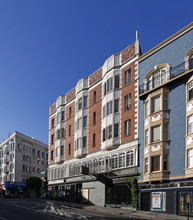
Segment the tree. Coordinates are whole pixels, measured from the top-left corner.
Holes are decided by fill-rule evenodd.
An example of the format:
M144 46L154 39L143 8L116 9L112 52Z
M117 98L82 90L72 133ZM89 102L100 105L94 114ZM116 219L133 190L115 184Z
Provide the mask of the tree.
M30 178L26 180L28 181L26 181L28 186L29 186L30 189L36 192L36 195L40 196L38 195L40 195L40 191L42 184L41 179L38 177L30 177Z
M132 202L132 206L133 208L137 208L138 201L139 195L139 189L138 182L136 177L130 177L126 179L128 180L127 181L131 188Z

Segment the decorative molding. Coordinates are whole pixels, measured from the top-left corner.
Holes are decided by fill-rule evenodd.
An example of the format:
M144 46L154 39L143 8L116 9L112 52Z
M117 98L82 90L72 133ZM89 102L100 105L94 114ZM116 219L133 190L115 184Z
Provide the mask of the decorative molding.
M159 151L161 149L161 145L159 144L151 146L151 152Z
M165 119L169 119L169 113L168 112L164 112L164 117Z
M192 101L188 103L187 106L187 112L191 111L193 108L193 101Z
M148 146L147 148L146 146L144 149L144 154L148 154L149 150Z
M164 150L169 150L169 144L165 143L164 144Z
M189 145L193 142L193 135L189 136L188 136L186 141L188 146Z
M145 119L145 127L149 125L149 119Z
M154 115L151 117L151 122L155 122L160 120L161 118L161 114L159 113Z

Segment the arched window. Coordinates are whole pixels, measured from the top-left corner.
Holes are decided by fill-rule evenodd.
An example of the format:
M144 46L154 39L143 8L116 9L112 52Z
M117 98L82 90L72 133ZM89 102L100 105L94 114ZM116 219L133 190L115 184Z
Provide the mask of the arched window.
M101 170L101 172L105 171L105 165L104 158L100 158L99 161L99 173Z
M186 70L188 70L193 69L193 48L191 48L187 53L185 58L185 62Z
M154 69L153 69L147 74L145 78L146 84L146 90L149 90L154 88L166 82L170 79L169 68L170 70L169 64L160 64L162 65L155 66Z
M134 151L132 150L128 150L127 153L127 164L126 162L127 166L133 166L134 164Z
M112 169L117 169L118 167L118 156L119 155L116 154L112 155L111 162Z
M124 167L125 167L125 152L123 152L119 154L119 168Z
M111 169L111 160L110 156L106 156L108 157L105 157L105 167L106 171L110 171Z

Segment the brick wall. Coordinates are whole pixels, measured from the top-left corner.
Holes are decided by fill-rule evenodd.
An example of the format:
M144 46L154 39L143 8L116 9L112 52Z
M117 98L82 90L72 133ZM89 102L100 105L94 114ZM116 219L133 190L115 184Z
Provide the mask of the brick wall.
M89 153L93 152L98 151L101 149L101 114L102 114L101 110L102 100L101 102L102 94L102 83L97 86L89 91L89 128L88 147L88 151ZM93 113L96 112L96 125L93 125ZM94 91L96 91L96 102L95 104L93 103ZM93 147L93 133L95 133L95 147Z

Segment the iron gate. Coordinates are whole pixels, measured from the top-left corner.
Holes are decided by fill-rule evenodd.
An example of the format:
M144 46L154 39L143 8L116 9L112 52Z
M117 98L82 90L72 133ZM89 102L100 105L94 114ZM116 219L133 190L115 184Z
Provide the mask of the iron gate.
M188 211L190 216L193 216L193 191L181 191L179 192L178 193L178 203L177 201L178 206L177 208L179 216L180 215L188 215Z
M106 205L115 206L126 206L131 205L131 192L130 188L128 184L124 183L125 184L116 184L112 186L106 186L106 190L105 203Z

